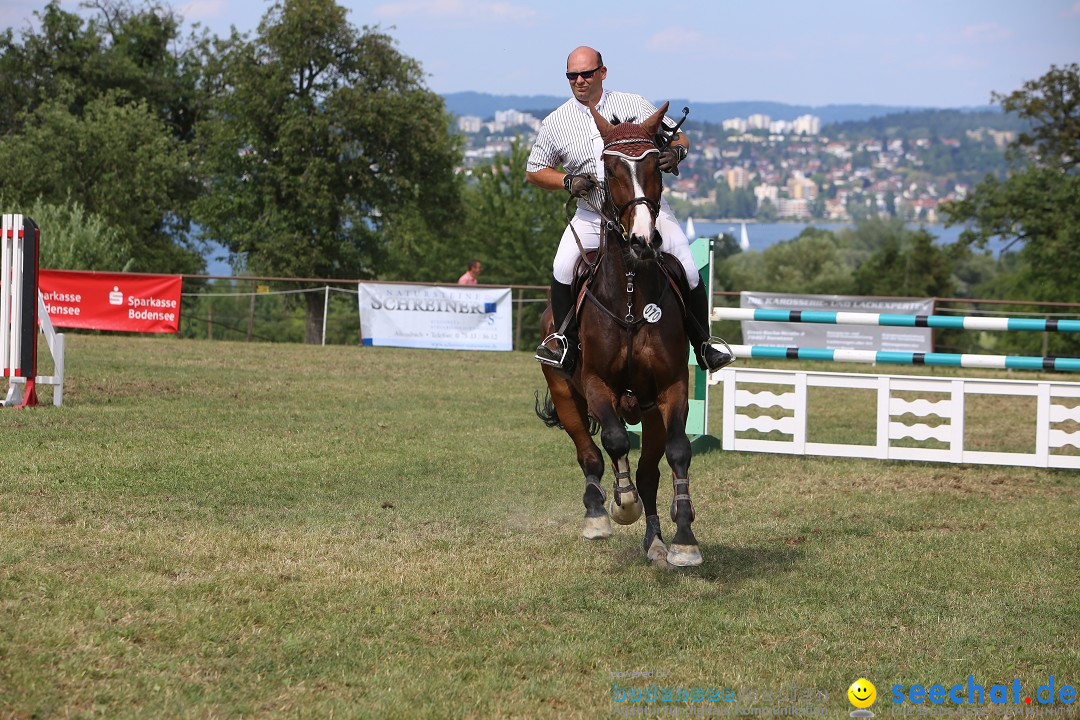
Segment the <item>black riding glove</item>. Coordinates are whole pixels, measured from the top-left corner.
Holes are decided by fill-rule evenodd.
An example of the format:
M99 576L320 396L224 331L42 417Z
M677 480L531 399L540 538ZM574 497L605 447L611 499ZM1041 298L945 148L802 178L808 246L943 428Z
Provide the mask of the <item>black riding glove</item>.
M565 189L573 196L579 198L585 198L597 185L597 179L592 173L576 175L572 174L565 175L563 182Z
M686 156L687 150L684 146L678 145L669 145L659 152L659 169L663 172L670 173L678 175L678 165Z

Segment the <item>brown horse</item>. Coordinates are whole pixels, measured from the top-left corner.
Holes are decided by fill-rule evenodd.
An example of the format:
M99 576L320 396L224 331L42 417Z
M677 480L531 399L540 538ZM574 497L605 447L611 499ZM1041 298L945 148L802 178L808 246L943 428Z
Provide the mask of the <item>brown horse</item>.
M561 376L547 365L542 366L551 397L537 413L548 425L560 424L573 440L585 479L585 539L610 538L611 526L601 482L605 461L590 432L593 419L600 427L601 443L611 460L615 477L610 516L619 524L630 524L646 514L644 549L650 562L683 566L701 565L702 557L691 526L695 516L689 492L688 470L692 452L685 430L688 408L688 343L684 328L682 306L672 274L662 264L656 221L663 187L655 139L668 103L641 124L612 124L593 110L593 116L604 142L603 161L608 193L600 213L605 222L594 268L579 306L580 358L571 380ZM665 456L673 474L673 496L670 513L676 528L670 549L664 545L656 507L661 457ZM630 441L626 425L642 423L641 451L636 471L636 487L630 476ZM542 315L542 337L552 333L554 326L550 308Z

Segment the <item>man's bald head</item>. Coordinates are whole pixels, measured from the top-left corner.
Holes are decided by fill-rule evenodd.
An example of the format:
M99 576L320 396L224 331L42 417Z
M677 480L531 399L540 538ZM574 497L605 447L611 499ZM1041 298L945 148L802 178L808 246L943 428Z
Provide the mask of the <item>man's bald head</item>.
M600 52L588 46L580 46L572 51L567 59L567 67L569 71L572 65L586 65L590 68L603 66L602 56Z

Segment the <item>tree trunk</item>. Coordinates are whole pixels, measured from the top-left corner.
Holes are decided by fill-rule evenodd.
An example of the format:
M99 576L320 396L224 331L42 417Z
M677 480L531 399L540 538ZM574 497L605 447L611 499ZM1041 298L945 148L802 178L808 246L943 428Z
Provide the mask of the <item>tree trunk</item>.
M308 290L304 295L307 309L305 327L305 344L321 344L325 294L322 288Z

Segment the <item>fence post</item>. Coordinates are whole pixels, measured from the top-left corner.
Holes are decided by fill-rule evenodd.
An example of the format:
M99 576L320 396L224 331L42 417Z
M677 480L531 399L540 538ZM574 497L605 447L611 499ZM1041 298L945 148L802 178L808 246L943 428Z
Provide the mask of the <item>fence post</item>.
M253 328L255 309L255 303L256 281L252 281L251 292L247 330L247 342L252 342Z
M330 289L328 285L324 287L324 311L322 327L322 345L325 346L326 342L326 333L327 317L329 305L329 293Z
M521 350L522 317L523 311L523 289L518 289L518 298L517 317L515 325L515 329L514 350Z

